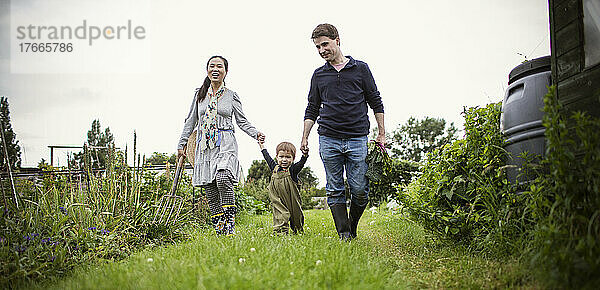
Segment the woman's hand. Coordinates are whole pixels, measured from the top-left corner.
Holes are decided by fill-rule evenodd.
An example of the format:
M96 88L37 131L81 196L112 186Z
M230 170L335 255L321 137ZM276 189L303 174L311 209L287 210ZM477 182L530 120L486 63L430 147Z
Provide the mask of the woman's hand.
M178 149L177 152L177 158L179 159L180 157L185 155L184 152L184 150L182 149Z
M257 133L257 138L256 138L259 142L263 142L264 143L266 136L265 137L264 133L260 132Z

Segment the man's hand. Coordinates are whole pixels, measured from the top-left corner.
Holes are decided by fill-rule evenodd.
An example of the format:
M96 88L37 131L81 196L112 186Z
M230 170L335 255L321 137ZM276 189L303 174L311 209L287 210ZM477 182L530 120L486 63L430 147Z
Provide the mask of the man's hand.
M304 153L306 151L308 154L308 137L313 126L315 122L313 121L315 120L306 119L305 118L304 123L302 138L300 150Z
M309 150L308 145L308 141L306 145L307 146L302 147L302 145L300 149L303 154L303 156L308 156Z
M385 148L386 142L386 138L385 134L380 134L376 137L375 141L380 144Z
M308 146L308 140L306 138L302 138L300 149L304 154L305 150L307 153L309 149Z

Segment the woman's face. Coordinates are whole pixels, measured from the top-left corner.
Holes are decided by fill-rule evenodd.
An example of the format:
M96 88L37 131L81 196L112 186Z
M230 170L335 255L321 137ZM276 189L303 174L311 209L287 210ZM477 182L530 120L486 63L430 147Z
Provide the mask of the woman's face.
M207 73L209 79L213 82L221 83L224 79L227 73L226 74L225 65L223 59L217 57L210 60L208 64Z

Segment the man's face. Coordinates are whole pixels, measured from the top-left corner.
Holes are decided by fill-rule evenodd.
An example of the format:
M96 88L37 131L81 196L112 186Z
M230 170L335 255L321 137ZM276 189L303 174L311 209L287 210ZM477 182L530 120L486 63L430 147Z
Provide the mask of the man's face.
M335 59L340 53L339 42L339 38L333 39L328 38L330 37L325 36L321 36L312 40L314 42L320 56L324 59L329 62Z

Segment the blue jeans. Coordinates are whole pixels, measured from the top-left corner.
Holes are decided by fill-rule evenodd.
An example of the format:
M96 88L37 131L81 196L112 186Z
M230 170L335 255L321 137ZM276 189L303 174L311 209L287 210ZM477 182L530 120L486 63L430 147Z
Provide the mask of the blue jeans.
M319 136L319 153L324 165L326 176L326 190L328 197L327 201L329 205L346 203L344 176L344 170L346 173L346 178L348 182L352 202L361 207L366 206L368 202L368 194L369 190L367 178L365 176L368 166L365 160L368 149L367 144L368 140L367 136L344 139L340 139L326 136Z

